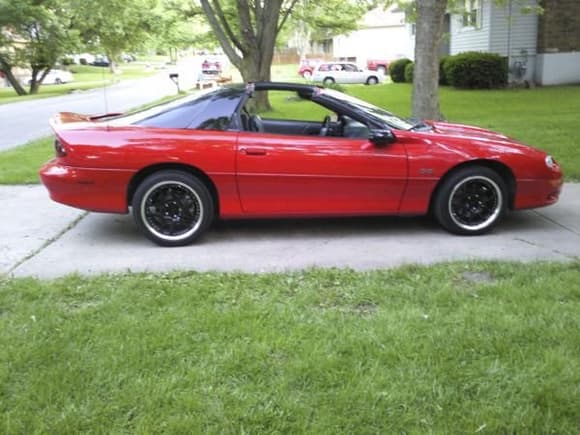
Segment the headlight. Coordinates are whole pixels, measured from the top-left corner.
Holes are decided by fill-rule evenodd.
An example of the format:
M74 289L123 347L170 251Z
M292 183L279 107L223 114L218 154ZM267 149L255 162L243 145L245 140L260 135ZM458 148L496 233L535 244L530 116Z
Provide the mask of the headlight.
M551 169L555 169L557 166L557 164L553 157L549 155L545 157L545 163L547 167Z

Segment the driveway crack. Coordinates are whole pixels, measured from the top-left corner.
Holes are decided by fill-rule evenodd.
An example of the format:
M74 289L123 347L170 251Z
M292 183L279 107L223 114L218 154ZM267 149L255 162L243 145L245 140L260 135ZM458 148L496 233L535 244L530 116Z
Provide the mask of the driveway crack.
M90 212L83 212L58 233L53 237L48 239L38 248L29 253L25 257L18 261L11 267L7 270L6 274L7 276L11 275L14 271L24 263L29 260L36 256L48 247L57 241L65 235L69 231L79 224L81 220L85 218Z
M575 260L579 257L572 255L571 255L553 248L549 248L541 244L527 240L517 237L516 236L513 240L521 242L537 248L543 249L547 249L553 253L564 257L570 259Z
M539 212L534 210L531 211L541 218L577 236L580 236L580 232L577 231L564 225L557 221Z

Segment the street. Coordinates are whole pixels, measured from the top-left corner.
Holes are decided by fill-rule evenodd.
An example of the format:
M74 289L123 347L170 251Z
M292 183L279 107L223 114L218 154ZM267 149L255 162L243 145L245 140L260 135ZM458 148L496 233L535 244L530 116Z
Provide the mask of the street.
M0 139L0 151L12 148L50 134L50 128L47 120L56 113L63 111L90 114L100 114L108 112L122 112L168 95L176 94L176 86L169 78L170 68L148 78L124 81L109 87L94 89L57 97L44 98L0 105L0 124L2 132Z

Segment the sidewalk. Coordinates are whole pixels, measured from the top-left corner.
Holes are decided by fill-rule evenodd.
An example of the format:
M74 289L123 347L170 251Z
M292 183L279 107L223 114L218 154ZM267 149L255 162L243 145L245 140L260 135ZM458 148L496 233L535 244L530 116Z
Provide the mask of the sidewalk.
M580 184L567 183L559 204L538 210L511 213L492 234L475 237L451 236L425 217L405 218L400 217L303 220L262 220L217 222L197 244L179 248L161 248L151 243L138 232L130 216L88 213L52 202L43 186L0 186L0 273L18 277L29 276L53 278L76 272L83 274L148 271L163 272L172 270L269 272L301 269L311 267L346 267L363 270L391 267L408 263L427 264L446 261L480 259L532 261L536 260L569 261L580 257Z

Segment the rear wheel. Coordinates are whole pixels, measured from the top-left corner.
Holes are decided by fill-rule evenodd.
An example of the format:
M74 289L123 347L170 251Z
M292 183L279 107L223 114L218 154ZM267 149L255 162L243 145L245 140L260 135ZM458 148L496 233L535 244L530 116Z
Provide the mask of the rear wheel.
M489 231L500 222L506 211L508 202L506 185L503 179L494 171L486 167L476 166L470 166L459 170L446 179L437 191L433 206L434 215L441 226L452 233L464 235L479 235Z
M325 86L330 86L334 84L335 83L335 79L331 77L326 77L325 79L324 77L323 84Z
M378 82L378 78L374 76L372 76L368 78L366 82L367 85L376 85Z
M175 170L167 170L158 172L148 177L140 184L135 193L132 201L133 215L138 228L151 240L161 246L181 246L189 244L199 237L209 226L213 219L215 207L210 192L203 182L189 173Z
M306 70L302 73L304 79L309 80L312 78L312 72L308 70Z

